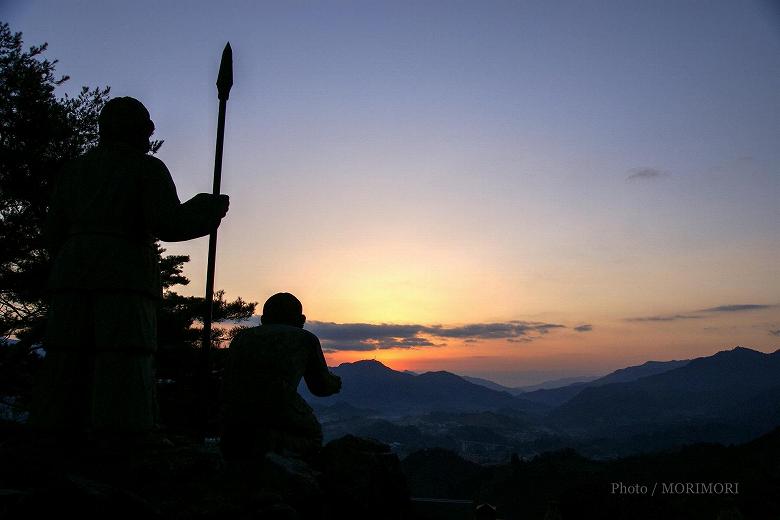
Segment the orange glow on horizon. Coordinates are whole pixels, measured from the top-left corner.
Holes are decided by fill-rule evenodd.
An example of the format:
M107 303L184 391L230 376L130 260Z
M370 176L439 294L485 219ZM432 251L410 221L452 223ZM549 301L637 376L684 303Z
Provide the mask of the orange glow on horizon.
M594 325L593 332L578 333L570 328L555 330L526 342L510 342L505 339L487 339L470 342L454 339L430 338L433 343L443 345L411 348L397 348L362 351L330 351L326 355L329 366L369 359L374 359L395 370L421 372L444 370L456 373L478 375L493 374L493 379L511 381L513 374L524 372L561 370L575 375L600 375L628 366L641 364L647 361L667 361L709 356L719 351L743 346L770 353L778 348L777 342L766 332L751 325L752 321L747 318L734 317L720 327L710 327L707 320L693 320L683 323L639 324L622 321ZM723 329L731 331L731 339L724 339Z

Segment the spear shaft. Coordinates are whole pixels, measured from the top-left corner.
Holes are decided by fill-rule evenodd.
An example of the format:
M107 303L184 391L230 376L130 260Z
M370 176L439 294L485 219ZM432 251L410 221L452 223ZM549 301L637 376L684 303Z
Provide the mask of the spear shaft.
M223 51L216 85L218 90L219 107L214 172L212 193L216 196L220 194L224 137L227 100L233 83L232 58L232 49L228 42ZM206 306L204 316L202 346L202 378L204 406L204 413L208 410L206 403L209 373L209 355L211 347L211 335L213 316L214 279L215 273L217 234L216 228L210 232L209 241L205 302Z

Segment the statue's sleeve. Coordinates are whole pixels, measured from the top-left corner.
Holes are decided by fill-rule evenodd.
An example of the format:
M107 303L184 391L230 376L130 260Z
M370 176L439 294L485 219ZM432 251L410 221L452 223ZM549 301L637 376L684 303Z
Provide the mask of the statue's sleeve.
M156 238L167 242L184 241L208 235L218 222L213 219L213 207L208 195L197 195L186 202L181 203L177 194L175 185L168 169L161 161L150 157L149 171L145 178L143 198L144 212L147 228Z
M312 394L319 397L324 397L337 393L340 387L338 378L332 375L328 369L319 341L316 336L310 334L311 348L304 376L307 386Z

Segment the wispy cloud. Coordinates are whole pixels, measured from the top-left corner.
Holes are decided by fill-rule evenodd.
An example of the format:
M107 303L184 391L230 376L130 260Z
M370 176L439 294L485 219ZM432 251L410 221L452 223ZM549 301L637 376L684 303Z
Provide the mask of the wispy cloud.
M666 322L683 320L698 319L702 318L702 316L680 314L674 315L663 315L629 318L624 321L631 322Z
M575 332L589 332L593 330L593 326L590 324L585 324L574 327Z
M736 304L732 305L726 305L705 309L697 312L736 312L756 310L766 309L775 307L774 305L754 304Z
M656 179L667 176L667 173L657 169L653 168L642 167L644 168L636 168L629 170L627 178L628 181L647 180Z
M689 312L685 314L663 315L629 318L624 321L631 322L666 322L705 318L707 314L718 313L728 313L743 312L766 309L776 308L778 305L760 304L728 304Z
M479 323L453 327L438 325L425 325L413 324L407 325L385 324L319 322L315 321L307 322L306 328L318 336L326 351L346 350L365 351L395 348L405 349L443 346L448 339L459 339L469 343L484 339L504 339L510 342L528 342L548 333L552 330L566 327L560 324L518 321Z

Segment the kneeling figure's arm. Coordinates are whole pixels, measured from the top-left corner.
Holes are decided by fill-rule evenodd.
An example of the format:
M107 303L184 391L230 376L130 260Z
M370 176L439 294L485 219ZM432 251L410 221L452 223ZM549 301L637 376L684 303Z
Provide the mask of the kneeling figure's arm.
M312 394L319 397L325 397L339 392L341 388L341 378L330 372L327 366L319 341L316 336L312 335L312 345L311 352L304 376L307 386Z

